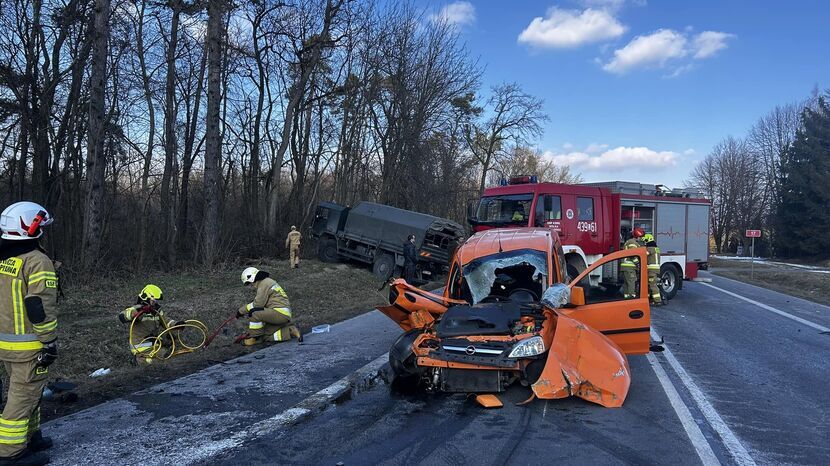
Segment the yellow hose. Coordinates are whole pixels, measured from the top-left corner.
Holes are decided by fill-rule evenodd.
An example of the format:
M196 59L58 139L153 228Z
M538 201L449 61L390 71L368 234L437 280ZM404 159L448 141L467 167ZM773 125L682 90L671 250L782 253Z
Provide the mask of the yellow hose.
M134 328L135 324L138 319L132 319L129 331L129 341L131 348L135 348L139 345L146 343L152 343L150 352L138 352L134 355L146 358L168 359L175 355L192 352L203 347L206 341L208 329L205 324L200 321L193 319L186 320L182 323L168 327L165 322L161 320L162 325L165 329L156 336L150 336L143 339L137 344L134 341ZM182 341L181 332L186 329L195 329L200 337L195 337L199 344L194 344ZM160 352L164 348L165 340L169 343L170 351L166 353Z

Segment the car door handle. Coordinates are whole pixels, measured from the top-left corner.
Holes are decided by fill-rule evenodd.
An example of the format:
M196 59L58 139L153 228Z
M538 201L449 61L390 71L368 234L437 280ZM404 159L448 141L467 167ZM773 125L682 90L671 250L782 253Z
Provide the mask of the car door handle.
M644 312L640 310L634 310L629 313L629 317L632 319L639 319L643 317L644 316Z

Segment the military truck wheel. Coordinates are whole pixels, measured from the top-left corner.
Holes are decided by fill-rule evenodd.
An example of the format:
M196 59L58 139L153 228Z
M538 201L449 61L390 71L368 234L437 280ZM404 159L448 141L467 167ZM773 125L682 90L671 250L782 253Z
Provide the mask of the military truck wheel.
M677 268L668 264L664 264L661 268L659 279L660 281L659 285L663 292L666 300L674 299L678 291L680 277Z
M376 258L373 267L373 273L378 277L382 279L387 279L393 276L395 268L395 259L391 254L383 253Z
M319 259L323 262L331 263L338 262L338 257L336 244L335 240L330 238L321 239L318 245L318 255Z

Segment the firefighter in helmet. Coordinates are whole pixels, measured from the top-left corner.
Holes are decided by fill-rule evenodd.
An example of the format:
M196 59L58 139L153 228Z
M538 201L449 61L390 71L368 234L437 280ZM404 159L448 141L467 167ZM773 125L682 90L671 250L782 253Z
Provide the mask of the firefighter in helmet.
M15 464L41 465L50 461L44 450L52 446L52 440L43 436L40 430L40 404L50 365L57 359L57 276L52 262L38 243L43 234L42 228L54 222L50 214L39 204L24 201L11 204L0 215L0 229L3 233L0 248L0 358L9 377L8 397L0 419L0 465Z
M302 236L295 226L292 225L285 241L285 245L289 250L290 268L298 268L300 258L299 255L300 244Z
M639 257L625 257L621 263L621 267L624 280L623 292L624 298L637 298L636 281L639 262ZM637 227L632 230L632 237L623 244L623 249L626 250L645 246L641 239L644 234L644 229Z
M153 353L156 337L167 329L180 323L167 318L161 310L159 301L163 300L163 291L157 286L149 283L139 292L136 304L125 309L117 316L121 323L130 325L130 333L129 338L131 351L139 365L150 365L153 361Z
M293 324L293 317L288 297L283 288L265 272L253 267L247 267L241 274L242 283L247 286L252 285L256 291L254 300L247 304L242 305L237 312L237 317L249 317L249 331L241 336L242 343L247 346L269 341L281 342L296 338L302 342L302 335L297 326Z
M662 296L658 284L658 277L660 273L660 251L653 235L648 233L643 236L643 240L648 252L647 260L648 266L648 272L649 292L651 303L659 306L663 304Z

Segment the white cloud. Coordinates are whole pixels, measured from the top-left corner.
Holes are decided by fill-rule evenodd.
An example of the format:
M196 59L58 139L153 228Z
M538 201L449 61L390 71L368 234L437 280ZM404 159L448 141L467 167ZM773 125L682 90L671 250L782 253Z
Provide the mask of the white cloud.
M650 34L636 37L624 47L615 51L613 59L602 67L607 71L619 74L623 74L635 68L644 67L663 67L670 59L684 57L688 52L686 48L687 40L683 34L669 29L662 29Z
M568 142L566 142L562 145L563 149L568 150L572 149L574 147L572 143Z
M584 150L589 154L594 154L599 153L606 150L609 146L608 144L604 144L592 143L588 145L588 147Z
M704 59L713 56L719 51L727 47L727 40L736 37L734 34L714 31L703 31L695 37L693 42L694 54L694 59Z
M566 165L575 170L601 172L617 172L626 170L647 168L657 170L672 168L678 164L680 154L672 151L657 151L644 147L630 147L621 146L596 154L585 152L556 153L551 151L544 152L544 156L558 165Z
M693 149L691 148L687 149L683 152L684 155L689 156L693 155L697 152Z
M676 77L695 68L692 64L683 59L691 55L693 59L698 60L705 59L713 56L719 51L727 47L727 40L736 36L727 33L712 31L705 31L690 38L687 34L669 29L661 29L653 33L646 35L637 36L622 48L615 50L612 59L603 65L603 69L609 72L617 74L624 74L632 70L640 68L664 68L670 66L675 69L665 77Z
M518 42L540 47L559 48L570 48L589 43L612 39L620 36L626 31L626 27L619 22L612 14L605 10L589 8L583 11L571 10L562 10L554 7L548 10L546 17L536 17L530 23L519 35Z
M436 14L430 15L430 20L437 22L444 22L455 25L462 26L472 24L476 18L475 8L469 1L457 1L446 5Z

